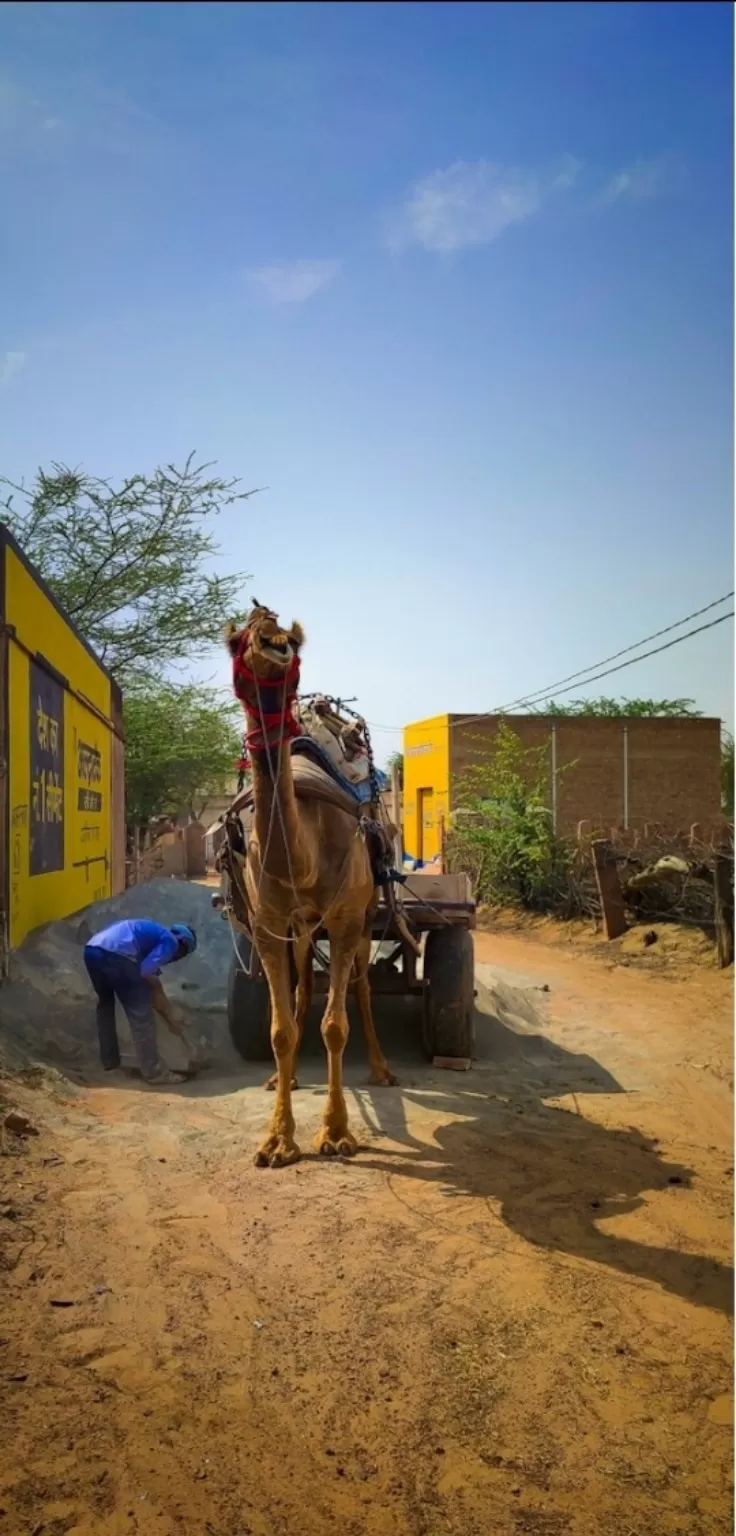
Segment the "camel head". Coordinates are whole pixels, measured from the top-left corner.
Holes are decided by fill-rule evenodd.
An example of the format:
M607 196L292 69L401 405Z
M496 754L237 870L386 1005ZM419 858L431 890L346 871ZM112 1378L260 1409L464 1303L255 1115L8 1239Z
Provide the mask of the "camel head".
M288 630L281 626L277 614L256 602L242 628L232 623L226 631L226 643L233 659L238 657L244 665L256 678L271 682L277 682L289 674L305 640L302 625L295 621Z
M304 637L302 626L295 621L289 630L280 625L277 614L255 602L243 626L231 624L226 632L226 642L232 658L234 691L244 707L247 723L246 744L250 753L274 747L283 737L300 734L295 709L300 667L299 653Z

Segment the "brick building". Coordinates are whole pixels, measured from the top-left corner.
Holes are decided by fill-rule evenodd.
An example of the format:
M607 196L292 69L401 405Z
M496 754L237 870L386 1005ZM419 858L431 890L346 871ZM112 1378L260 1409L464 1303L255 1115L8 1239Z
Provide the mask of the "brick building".
M554 827L561 836L574 833L582 820L595 829L635 829L654 822L674 832L699 823L704 830L716 827L722 820L720 797L720 720L709 718L664 718L516 715L507 720L525 747L539 749L549 772L549 805ZM500 724L500 716L463 716L448 714L412 724L404 729L404 843L409 856L427 861L439 851L440 823L457 805L458 784L469 765L478 764L492 747Z

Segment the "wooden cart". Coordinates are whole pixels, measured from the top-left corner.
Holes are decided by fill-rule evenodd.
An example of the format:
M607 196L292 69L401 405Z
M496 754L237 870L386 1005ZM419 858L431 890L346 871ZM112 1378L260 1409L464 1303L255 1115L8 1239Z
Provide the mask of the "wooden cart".
M405 886L397 886L397 899L411 931L421 943L420 959L398 929L393 911L381 900L373 925L374 946L370 973L372 995L414 995L421 1000L421 1039L426 1056L469 1060L473 1054L474 963L471 933L477 923L469 879L465 875L411 873ZM271 1060L270 1023L270 999L267 984L245 931L233 925L235 947L228 984L228 1022L233 1043L244 1060ZM314 994L325 994L328 986L327 934L320 930L315 936L316 947L326 965L314 961ZM226 897L213 898L214 905L224 906L223 916L231 920Z

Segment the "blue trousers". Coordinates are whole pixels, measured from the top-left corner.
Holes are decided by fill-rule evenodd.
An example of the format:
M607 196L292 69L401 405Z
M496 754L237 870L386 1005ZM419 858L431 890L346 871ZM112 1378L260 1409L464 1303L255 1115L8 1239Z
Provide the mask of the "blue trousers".
M157 1047L155 1018L150 985L141 977L139 962L87 944L84 951L85 966L97 996L97 1026L101 1061L104 1068L111 1069L120 1065L120 1053L115 1018L115 999L119 1000L126 1014L137 1058L144 1078L152 1077L161 1067Z

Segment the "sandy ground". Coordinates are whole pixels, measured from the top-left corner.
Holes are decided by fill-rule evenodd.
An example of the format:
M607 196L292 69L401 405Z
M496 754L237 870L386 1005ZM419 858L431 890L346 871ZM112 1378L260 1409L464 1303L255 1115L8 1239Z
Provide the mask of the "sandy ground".
M230 1064L179 1091L157 1095L124 1076L73 1083L62 1077L4 1083L4 1097L30 1114L41 1134L25 1142L6 1135L0 1166L0 1531L19 1536L445 1536L710 1536L731 1530L731 1274L732 1142L730 979L716 972L617 970L532 932L478 934L479 1059L467 1076L432 1071L408 1048L406 1011L379 1009L379 1030L402 1079L398 1090L368 1088L359 1044L351 1040L350 1109L364 1149L350 1165L320 1162L308 1151L323 1103L324 1063L317 1050L305 1060L296 1104L303 1162L284 1171L256 1170L251 1159L271 1103L259 1085L264 1073Z

